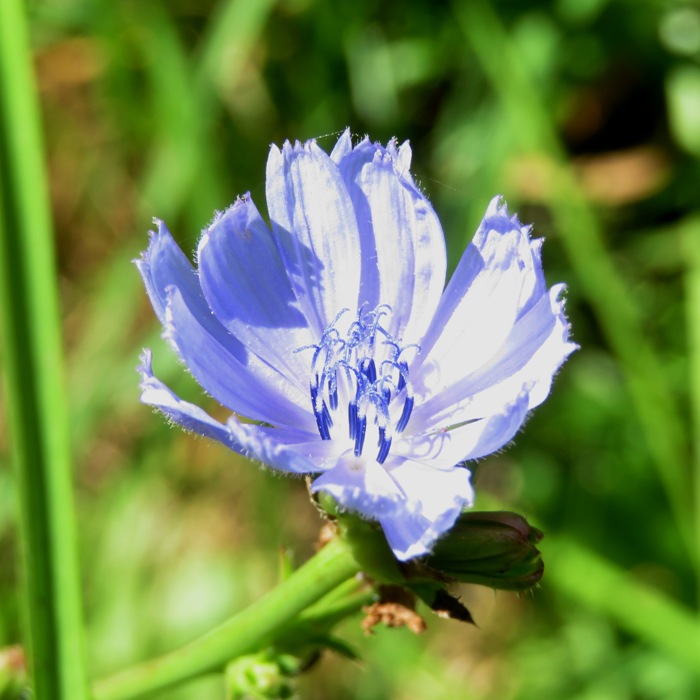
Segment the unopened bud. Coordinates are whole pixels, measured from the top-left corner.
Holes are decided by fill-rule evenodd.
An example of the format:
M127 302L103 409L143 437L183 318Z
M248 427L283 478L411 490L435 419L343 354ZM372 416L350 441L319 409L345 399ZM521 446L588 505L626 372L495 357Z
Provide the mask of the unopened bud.
M537 584L544 572L544 564L536 545L543 537L542 532L529 525L526 519L517 514L509 512L476 512L471 511L462 514L449 532L437 542L432 553L422 561L431 569L457 581L484 585L495 589L512 590L525 590Z
M286 698L291 698L294 694L290 676L297 674L299 662L294 657L270 651L239 657L227 665L226 674L227 698L231 700L278 700Z

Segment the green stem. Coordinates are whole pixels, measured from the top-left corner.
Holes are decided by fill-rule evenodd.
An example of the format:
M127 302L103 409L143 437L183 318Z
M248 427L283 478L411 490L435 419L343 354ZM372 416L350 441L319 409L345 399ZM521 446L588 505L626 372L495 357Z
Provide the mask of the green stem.
M22 555L26 633L25 643L36 698L60 700L84 700L88 695L83 653L81 596L71 478L69 432L50 207L46 183L40 121L25 16L21 0L1 0L0 13L0 316L14 464L19 496L19 526Z
M187 645L164 656L136 666L97 683L94 689L95 700L123 700L140 696L213 671L222 670L227 663L236 657L254 652L272 643L290 621L342 583L359 572L359 567L346 544L337 538L301 567L288 579L261 599L214 630Z
M360 611L363 607L372 604L377 598L377 592L365 582L357 578L353 578L340 585L316 604L306 609L285 628L281 632L281 637L286 638L297 644L299 639L303 637L305 630L312 637L314 630L323 630L328 632L337 624Z

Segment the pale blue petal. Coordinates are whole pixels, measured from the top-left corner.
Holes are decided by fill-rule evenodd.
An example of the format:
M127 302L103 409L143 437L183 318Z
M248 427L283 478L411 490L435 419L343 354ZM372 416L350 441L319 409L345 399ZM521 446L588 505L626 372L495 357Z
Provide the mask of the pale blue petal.
M319 476L312 484L312 492L323 490L335 498L340 505L367 517L379 520L394 554L402 561L428 553L435 540L452 525L462 509L472 504L473 494L468 470L458 467L447 470L438 470L411 460L394 457L382 467L371 460L357 459L349 452L342 457L336 466Z
M392 513L379 517L387 539L396 557L402 561L429 553L434 542L451 527L463 509L473 505L473 491L468 470L459 467L449 470L436 470L411 460L404 460L391 470L391 475L406 496L401 506Z
M287 430L242 423L232 416L228 423L228 428L245 455L268 466L281 471L301 474L318 472L333 465L338 459L342 448L337 441L322 440L315 434L297 430Z
M163 222L157 221L159 231L152 233L149 247L140 260L135 262L143 278L149 297L161 323L167 325L167 307L171 288L178 289L188 308L196 316L203 327L227 353L240 362L245 363L249 354L244 346L223 327L213 315L202 292L197 274L190 262L173 239Z
M341 506L373 519L390 514L400 507L404 497L403 493L384 468L371 459L356 458L351 450L338 459L334 467L325 472L314 481L310 488L314 492L321 490L332 496Z
M215 420L199 407L183 400L178 397L164 384L153 375L151 354L150 350L145 350L141 358L141 363L138 370L141 375L141 401L156 408L181 427L217 441L237 452L242 450L226 426Z
M504 405L501 412L484 420L485 428L481 433L477 442L464 456L462 460L474 460L491 454L506 446L515 436L525 421L528 412L530 387L524 386L515 401L511 404Z
M274 239L250 197L246 196L239 200L224 213L219 215L204 233L198 248L199 273L202 289L209 305L219 321L250 350L281 373L280 381L289 381L300 395L297 403L308 404L309 368L308 354L294 352L298 348L309 345L318 340L312 336L304 315L300 310Z
M165 336L172 344L192 374L208 393L231 410L253 419L281 426L303 427L315 424L311 412L304 406L296 404L297 392L283 393L291 386L279 374L252 353L247 353L246 363L240 362L218 336L211 332L212 322L218 323L210 312L204 315L191 307L178 288L170 286L166 313ZM265 382L260 381L259 377L265 377Z
M426 399L437 395L449 386L474 373L497 355L509 337L517 320L531 308L545 290L539 256L540 244L530 241L529 231L505 215L502 206L499 210L493 202L472 244L467 249L444 294L430 328L421 344L421 353L411 369L415 390Z
M528 387L528 411L534 408L547 398L554 375L568 355L578 347L569 340L569 325L564 313L562 297L563 285L557 285L543 295L529 311L518 319L500 350L490 362L466 377L456 377L453 383L431 398L423 402L415 410L411 427L414 431L427 431L489 416L499 412L503 406L511 404L521 392L524 384Z
M247 350L214 316L202 292L197 274L162 222L158 222L158 231L152 235L148 249L137 263L153 306L166 329L166 333L180 355L205 390L230 409L260 420L303 426L313 423L307 397L291 385L280 372Z
M521 385L518 393L507 402L501 404L483 418L473 419L466 423L438 429L433 432L422 432L412 435L403 436L396 443L393 450L396 454L405 456L437 469L448 469L461 462L482 457L500 449L511 441L524 422L528 412L531 387Z
M135 263L143 279L150 300L160 322L165 324L165 311L167 303L167 287L176 285L186 297L200 301L197 310L206 313L206 303L202 295L196 272L190 262L173 239L164 222L154 219L158 231L150 233L149 247Z
M267 203L274 234L299 304L317 338L343 308L357 309L360 282L360 255L359 238L353 206L337 166L314 142L284 144L282 151L273 145L268 159L266 185Z
M362 276L360 300L371 308L385 303L392 309L390 331L406 343L419 343L437 307L445 282L446 256L443 232L438 218L428 200L414 184L409 172L411 153L407 142L397 149L394 140L385 148L365 138L352 152L344 154L339 166L355 208L360 235L362 254Z
M343 132L336 143L330 155L331 160L337 165L343 160L345 156L352 152L353 148L352 143L352 138L350 129L348 126Z

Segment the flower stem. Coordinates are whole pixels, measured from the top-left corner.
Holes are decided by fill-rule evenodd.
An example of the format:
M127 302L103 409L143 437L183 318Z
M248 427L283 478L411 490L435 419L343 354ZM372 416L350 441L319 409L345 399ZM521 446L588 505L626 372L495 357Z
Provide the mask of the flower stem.
M19 508L19 523L25 615L25 647L35 698L61 700L84 700L87 696L87 676L83 659L81 598L71 477L69 434L50 205L47 191L40 123L24 7L21 0L1 0L0 5L0 322L2 326L2 350Z
M94 688L94 700L128 700L191 679L203 674L223 669L226 664L236 657L254 652L274 642L280 631L287 629L291 620L338 586L358 573L359 567L346 543L336 538L285 581L258 601L207 634L171 653L128 669L97 683Z

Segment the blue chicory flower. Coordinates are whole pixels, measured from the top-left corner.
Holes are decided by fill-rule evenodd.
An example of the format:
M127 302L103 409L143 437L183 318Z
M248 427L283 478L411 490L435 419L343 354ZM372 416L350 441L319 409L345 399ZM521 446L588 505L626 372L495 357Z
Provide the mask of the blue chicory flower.
M540 260L540 244L497 197L490 203L480 227L445 289L446 255L442 227L431 205L410 176L411 147L392 141L385 147L366 138L354 147L347 130L328 156L314 141L270 148L265 188L271 227L261 217L249 194L239 199L205 229L198 248L198 270L194 269L161 221L138 265L148 293L168 340L204 390L234 413L225 424L180 398L153 375L149 350L142 361L142 401L158 408L174 422L285 473L316 475L310 489L329 493L342 507L379 522L398 560L424 555L474 499L466 463L497 451L512 439L530 411L547 397L554 374L573 349L562 301L563 285L546 287ZM256 422L241 423L236 414Z

